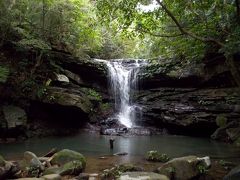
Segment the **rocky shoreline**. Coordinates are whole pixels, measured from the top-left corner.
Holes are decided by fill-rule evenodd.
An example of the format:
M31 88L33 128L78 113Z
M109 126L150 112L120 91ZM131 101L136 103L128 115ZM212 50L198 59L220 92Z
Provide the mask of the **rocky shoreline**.
M142 158L142 163L137 165L134 162L121 164L115 161L115 164L111 164L108 169L104 169L105 166L103 162L95 173L88 173L86 167L96 164L98 160L104 160L124 156L128 156L127 153L118 153L113 156L98 157L94 160L95 162L88 165L88 158L84 157L81 153L67 149L59 150L53 149L41 157L37 157L33 152L26 151L21 159L16 161L7 161L0 155L0 180L9 179L34 180L59 180L63 179L82 180L89 179L93 180L106 179L117 179L121 180L142 179L169 180L188 180L192 179L201 180L207 180L211 179L215 180L222 179L227 180L233 178L239 178L240 167L235 164L221 160L212 160L208 157L188 156L170 159L167 154L163 154L153 151L146 152L146 156Z

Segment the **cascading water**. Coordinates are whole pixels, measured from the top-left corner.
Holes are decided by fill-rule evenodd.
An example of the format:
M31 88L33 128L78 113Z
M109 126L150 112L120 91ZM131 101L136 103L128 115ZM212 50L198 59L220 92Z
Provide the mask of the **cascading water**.
M110 61L100 60L106 63L108 68L109 74L109 80L111 88L111 93L113 94L115 102L116 117L120 123L129 128L133 127L135 125L134 123L136 115L136 109L141 109L135 103L134 105L132 94L133 96L133 90L137 90L138 84L138 73L140 69L141 65L143 65L144 64L142 60L125 60L120 59L116 60L112 60Z

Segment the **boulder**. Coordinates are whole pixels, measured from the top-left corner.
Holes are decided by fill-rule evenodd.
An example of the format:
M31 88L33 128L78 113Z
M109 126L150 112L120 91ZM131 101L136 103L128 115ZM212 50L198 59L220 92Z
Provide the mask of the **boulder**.
M38 170L42 171L44 170L44 166L43 165L35 154L29 151L26 151L24 154L24 160L28 168L29 167L30 167L34 169L40 169Z
M57 165L62 166L72 161L78 161L82 163L82 168L84 169L86 165L86 161L85 157L81 154L75 151L69 150L70 149L66 149L62 150L54 154L50 162L51 162L52 165Z
M236 121L232 121L230 122L224 126L218 128L211 136L212 139L217 140L226 141L226 142L230 140L233 141L237 140L240 135L240 130L239 123L235 122Z
M49 174L51 175L47 175L40 177L43 178L45 180L61 180L61 176L57 174Z
M170 180L167 176L151 172L127 172L122 174L121 174L119 178L117 179L120 180L144 180L148 179L151 180L149 179L160 180Z
M209 157L201 158L196 157L198 156L185 156L187 157L176 158L166 163L159 168L158 167L157 172L161 174L165 174L167 176L171 179L174 177L175 180L188 180L198 176L205 172L209 167L210 166Z
M89 178L90 174L86 173L80 173L79 176L75 177L76 180L89 180Z
M45 168L43 164L42 164L38 158L34 153L27 151L24 153L23 166L23 167L27 173L28 177L37 177L39 176L41 172L43 172Z
M84 83L80 76L70 71L66 70L63 71L66 76L79 85L83 85Z
M18 164L16 163L9 162L4 160L4 159L1 155L0 157L0 178L1 180L4 179L9 179L13 178L16 173L20 171Z
M62 169L62 167L59 167L53 166L51 167L50 167L44 170L43 175L59 174L61 173Z
M7 127L8 129L15 128L19 126L26 126L27 118L26 113L23 109L16 106L8 105L10 106L3 106L3 112L5 120L7 123Z
M66 76L62 74L56 74L56 81L67 83L69 83L70 82L67 76Z
M240 178L240 166L238 166L236 167L229 172L223 179L224 180L239 180Z
M60 175L64 176L65 175L78 175L82 172L83 168L84 170L82 162L78 160L73 160L75 161L71 161L63 165L62 169L61 170Z

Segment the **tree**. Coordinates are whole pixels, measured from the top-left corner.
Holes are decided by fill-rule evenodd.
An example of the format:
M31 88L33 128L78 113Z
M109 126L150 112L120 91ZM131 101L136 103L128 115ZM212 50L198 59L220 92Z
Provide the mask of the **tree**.
M101 37L100 30L102 30L98 27L93 4L86 0L16 0L18 1L10 0L2 0L0 3L0 30L1 34L0 37L1 41L10 40L16 41L20 45L40 49L50 49L52 48L64 51L70 52L76 55L86 51L96 51L100 46Z
M207 48L211 47L224 53L229 68L238 86L240 86L240 75L233 59L233 54L240 50L240 25L238 20L239 18L239 0L231 0L227 1L223 0L211 0L207 1L197 0L192 1L184 0L161 0L152 1L149 3L156 3L155 8L150 11L143 11L145 10L138 7L143 4L141 0L134 0L130 1L124 0L99 0L98 3L99 14L105 23L109 23L117 21L119 26L119 29L123 31L134 31L138 36L148 34L153 37L157 37L164 41L164 47L158 49L162 49L165 54L169 53L169 51L176 52L181 55L183 51L177 51L172 49L172 44L175 48L178 42L186 48L189 44L194 47L189 48L199 51L198 55L202 55ZM187 53L182 55L187 56Z

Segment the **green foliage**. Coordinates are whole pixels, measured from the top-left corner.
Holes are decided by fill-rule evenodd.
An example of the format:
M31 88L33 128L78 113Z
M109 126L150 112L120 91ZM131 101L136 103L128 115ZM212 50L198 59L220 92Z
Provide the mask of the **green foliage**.
M220 127L224 127L227 123L227 119L225 115L223 114L221 114L217 116L216 119L216 124Z
M219 164L224 167L225 166L227 165L227 161L223 160L221 160L220 159Z
M29 177L38 177L41 172L39 167L29 166L31 167L27 167L26 169Z
M47 95L48 95L46 87L41 87L39 88L38 89L36 94L37 96L37 98L41 99Z
M100 106L101 111L105 111L109 109L110 109L110 104L108 103L101 103Z
M93 98L98 101L101 101L102 99L101 95L96 91L93 89L89 89L88 94L88 95L91 100Z
M26 79L26 80L22 82L20 86L21 86L21 89L23 93L29 93L33 91L34 89L35 86L36 88L36 83L34 79L33 78L30 78Z
M30 0L20 0L16 1L8 0L2 0L0 4L0 42L4 42L6 40L10 40L17 41L17 44L24 47L48 50L52 47L56 49L70 52L76 55L80 53L91 51L95 51L99 49L101 42L101 29L98 27L93 5L87 0L38 0L34 1Z
M205 165L201 163L197 165L197 167L198 171L202 174L206 174L208 170L207 169Z
M0 83L5 83L6 82L8 77L10 73L9 69L7 67L3 66L0 65Z
M165 5L165 6L185 31L181 31L180 29L169 14L159 3L155 3L155 8L148 10L142 8L149 3L139 0L134 0L130 1L126 0L97 0L98 15L101 17L103 23L107 24L110 26L118 26L115 28L131 37L135 36L143 39L142 49L142 56L154 57L158 56L167 57L178 57L184 60L188 61L193 59L198 60L202 58L207 49L221 50L221 52L229 54L239 51L240 37L239 18L239 14L237 14L234 0L226 1L212 0L206 1L170 0L158 1ZM185 33L186 31L192 33ZM209 41L205 39L212 39Z
M170 159L169 156L166 154L162 154L157 151L151 151L147 152L146 160L147 159L149 161L164 162L170 161L168 160Z

